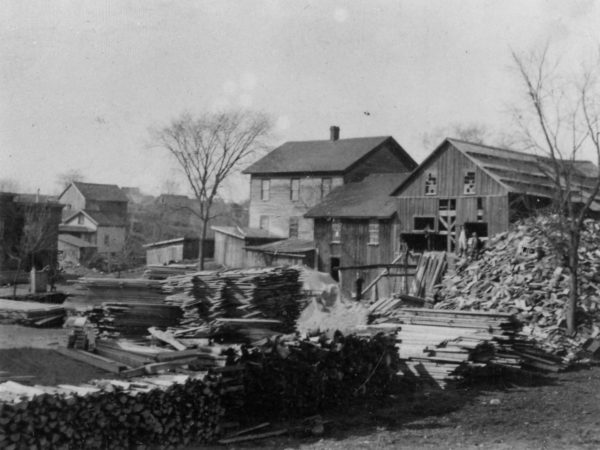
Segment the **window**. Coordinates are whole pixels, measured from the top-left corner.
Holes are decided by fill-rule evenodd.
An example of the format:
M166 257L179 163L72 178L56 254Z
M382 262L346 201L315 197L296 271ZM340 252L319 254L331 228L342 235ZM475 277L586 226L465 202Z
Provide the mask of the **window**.
M439 202L439 211L456 211L456 199L440 199Z
M431 172L427 172L425 180L425 195L436 195L437 193L437 172L435 171L429 171Z
M299 226L299 218L297 217L290 217L289 224L289 237L292 238L298 238Z
M83 225L84 223L84 218L82 214L80 214L77 219L78 226L79 225Z
M299 178L293 178L292 180L291 178L290 189L290 200L293 201L297 201L299 200L300 180Z
M340 243L341 241L341 223L338 219L334 219L332 222L332 242L335 243Z
M263 230L267 230L268 232L269 226L269 216L261 215L260 218L260 223L259 228Z
M371 245L379 245L379 222L376 220L371 220L369 223L369 240L368 244Z
M420 231L424 231L428 229L430 231L434 231L435 227L435 218L433 217L429 217L415 216L414 219L414 230Z
M261 200L266 201L268 201L270 197L270 180L268 179L263 179L261 182Z
M321 187L321 198L323 198L327 195L328 195L331 190L332 183L332 179L330 178L322 178Z
M479 210L483 210L483 199L482 197L478 197L477 200L477 209Z
M475 172L473 171L466 171L464 177L464 189L463 193L466 194L475 194Z
M104 246L109 246L110 244L110 239L109 235L104 235Z
M484 211L483 202L483 198L479 197L477 199L477 220L478 222L482 222L483 220Z

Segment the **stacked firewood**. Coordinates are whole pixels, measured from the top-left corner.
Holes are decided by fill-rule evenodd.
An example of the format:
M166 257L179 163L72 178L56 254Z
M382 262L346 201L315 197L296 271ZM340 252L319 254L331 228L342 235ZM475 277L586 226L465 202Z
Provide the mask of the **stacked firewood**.
M194 443L214 441L219 433L219 423L224 412L221 403L222 388L218 379L205 379L183 375L135 379L131 382L103 380L87 386L31 387L8 381L0 385L0 448L21 449L40 448L125 449L136 448L173 447Z
M588 220L583 234L579 253L580 263L580 280L577 319L579 326L577 336L572 338L565 335L565 314L570 288L569 272L557 258L550 241L552 226L550 218L540 218L523 222L513 231L499 235L491 239L479 259L457 268L457 272L449 274L445 277L440 295L441 300L434 308L445 309L490 311L514 313L524 325L523 332L549 351L564 356L575 357L577 352L587 340L600 335L600 255L597 237L600 233L600 223Z

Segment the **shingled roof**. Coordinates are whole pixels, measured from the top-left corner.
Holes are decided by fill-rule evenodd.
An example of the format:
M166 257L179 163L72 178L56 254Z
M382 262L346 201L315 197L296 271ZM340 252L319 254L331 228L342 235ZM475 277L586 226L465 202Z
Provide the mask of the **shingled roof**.
M318 204L306 213L304 217L313 218L321 217L342 218L390 218L396 210L395 199L390 196L393 190L403 182L409 175L408 173L395 173L393 174L374 174L370 175L360 182L346 184L335 189Z
M78 182L73 182L73 184L84 196L88 200L118 202L127 202L128 199L124 192L116 185Z
M546 197L553 197L556 187L550 175L552 171L551 166L552 162L549 157L464 141L452 138L446 138L392 194L401 196L401 191L444 149L450 144L501 185L509 192ZM576 160L561 162L572 167L575 182L584 195L592 180L598 173L598 169L591 161ZM594 202L592 209L600 208L600 203Z
M302 141L287 142L275 149L243 171L243 173L251 174L339 172L343 173L363 158L389 140L409 166L416 163L391 136L381 136L379 137L370 137L330 140Z

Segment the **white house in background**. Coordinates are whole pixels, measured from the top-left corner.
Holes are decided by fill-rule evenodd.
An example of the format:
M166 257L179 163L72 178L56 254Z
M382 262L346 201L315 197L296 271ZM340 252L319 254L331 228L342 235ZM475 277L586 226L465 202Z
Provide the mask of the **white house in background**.
M127 196L118 186L92 183L72 182L59 197L59 202L66 205L63 211L63 221L59 228L60 235L70 235L96 247L99 254L114 254L122 251L125 244L127 229ZM70 245L75 245L79 241L71 240Z

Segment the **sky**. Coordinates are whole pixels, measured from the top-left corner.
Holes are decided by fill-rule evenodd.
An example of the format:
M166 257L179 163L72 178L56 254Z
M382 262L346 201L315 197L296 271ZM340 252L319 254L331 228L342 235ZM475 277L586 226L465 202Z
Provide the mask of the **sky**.
M588 61L600 39L600 0L496 0L362 1L299 0L189 1L135 0L101 1L0 0L0 180L15 180L21 192L59 193L58 175L76 169L89 181L139 187L153 196L178 183L181 193L186 193L184 178L165 152L149 146L149 128L165 125L185 111L193 114L243 108L266 112L275 120L273 147L289 140L328 139L331 124L341 127L341 137L392 135L418 162L434 149L424 145L424 135L457 124L476 124L509 134L514 125L509 111L522 94L511 60L511 50L522 54L550 44L552 50L577 64ZM247 196L247 179L236 176L222 191L222 196L239 202Z

